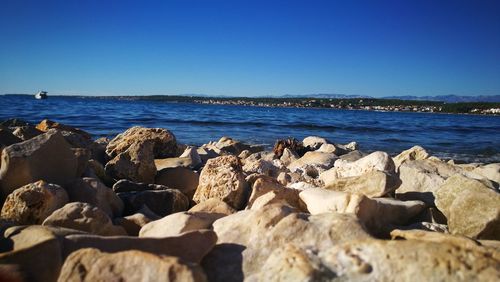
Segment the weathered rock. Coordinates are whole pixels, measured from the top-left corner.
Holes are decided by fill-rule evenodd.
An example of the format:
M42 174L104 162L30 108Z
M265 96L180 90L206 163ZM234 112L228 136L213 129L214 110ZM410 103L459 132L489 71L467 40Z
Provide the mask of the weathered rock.
M250 174L255 173L262 174L270 176L277 176L279 172L279 168L277 167L270 161L259 159L260 160L252 161L246 161L244 167L243 165L242 169L246 174Z
M496 281L500 276L500 265L499 256L484 248L472 248L444 242L435 243L416 240L399 241L375 240L353 241L337 245L319 254L322 264L329 270L335 273L337 281L412 281L416 279L424 281L469 281L473 280L484 281Z
M308 147L309 147L314 150L316 150L320 148L323 144L329 144L329 142L324 138L316 136L309 136L305 138L304 138L302 142L303 146Z
M46 119L40 122L36 127L39 131L47 132L51 129L56 129L62 131L64 131L73 132L83 136L87 139L91 139L91 135L83 130L66 125Z
M356 161L350 162L340 159L336 161L334 167L327 171L323 172L320 178L323 179L334 179L338 178L358 176L368 172L375 171L380 171L385 172L389 174L395 174L395 168L394 163L391 157L385 152L377 151L366 156Z
M434 194L437 208L445 215L448 220L449 231L453 234L460 234L473 238L500 240L500 194L492 189L493 188L478 180L468 178L457 174L447 179Z
M357 150L353 150L355 151L352 151L343 155L339 156L340 159L347 162L353 162L358 160L366 156L367 156L367 154Z
M258 178L252 186L252 192L248 201L247 208L251 208L256 200L260 197L269 192L275 192L274 196L270 194L267 196L273 198L267 200L282 201L299 210L306 211L306 207L299 197L300 190L293 189L285 187L280 184L276 181L266 178Z
M400 167L402 163L409 161L419 160L423 160L429 158L430 156L425 149L418 145L402 152L398 155L393 158L395 164L396 170Z
M324 170L331 168L334 164L338 157L334 154L315 151L305 153L300 159L294 161L288 165L289 171L294 171L299 168L309 165L317 167Z
M321 179L324 181L326 189L337 191L364 195L368 197L381 197L395 190L400 184L400 180L396 176L387 174L387 173L375 170L375 171L368 172L358 176L339 178L331 180L329 179Z
M246 201L247 191L248 187L243 174L241 164L239 160L236 156L228 155L230 156L222 156L208 160L200 175L199 185L194 195L193 199L197 204L211 198L217 198L225 202L236 209L240 209L244 207Z
M106 174L104 167L99 161L92 159L91 158L88 162L87 170L84 174L84 177L89 177L98 179L103 182L106 186L111 187L115 184L115 180L107 175Z
M157 190L162 190L169 189L169 187L164 185L155 184L141 183L131 181L126 179L123 179L118 181L114 184L112 189L116 193L140 191Z
M61 187L55 184L49 184L42 180L23 186L15 190L8 196L2 208L1 213L2 218L14 221L20 224L40 224L54 211L65 205L68 201L68 196L65 190Z
M79 249L86 248L95 248L101 251L113 253L129 250L137 250L151 253L159 255L174 256L179 257L184 260L190 262L199 263L202 259L214 246L217 241L217 236L214 231L206 230L195 231L187 232L175 237L155 238L141 238L126 236L113 236L109 237L94 235L71 235L65 236L64 240L63 257L66 257L73 252Z
M76 174L77 177L81 177L85 172L87 169L89 165L89 161L91 154L90 150L83 148L73 148L70 150L72 150L74 154L77 161L77 165Z
M93 234L107 236L126 235L125 230L119 226L115 226L107 214L98 208L87 203L76 202L72 202L55 211L48 217L44 220L42 225L56 226L61 227L84 231Z
M188 158L191 160L191 164L192 168L197 168L202 164L202 160L195 147L187 147L184 151L179 157L180 158Z
M297 160L300 158L296 152L288 148L284 148L281 156L280 159L284 165L288 166L288 165Z
M120 218L116 218L114 221L114 224L118 225L125 229L128 235L133 236L138 236L140 229L145 225L155 220L161 219L159 216L150 216L146 213L139 211L138 213Z
M191 168L195 167L195 163L193 163L193 160L189 157L177 157L173 158L155 159L154 161L157 172L158 171L168 168Z
M30 125L28 122L22 119L18 118L9 118L11 119L3 120L4 121L0 122L0 126L8 127L9 128L21 126L26 126Z
M171 188L177 189L187 196L190 200L192 198L198 186L199 182L199 174L191 170L186 168L179 167L177 168L169 168L163 169L157 173L154 183L167 186Z
M111 254L101 252L97 249L87 248L76 251L68 257L63 266L58 281L164 281L206 281L206 278L201 267L187 264L175 257L167 256L158 256L150 253L133 250L120 252Z
M78 162L75 156L69 145L64 139L60 133L55 130L49 130L48 132L23 142L17 143L4 148L2 152L2 159L0 173L0 184L4 198L14 190L24 185L40 180L44 180L49 183L57 184L63 186L73 180L77 175Z
M0 150L7 146L9 146L16 143L23 141L22 140L13 134L8 129L0 127Z
M70 202L81 202L88 203L97 207L106 213L111 218L122 215L124 205L120 198L109 188L107 187L97 179L84 177L74 180L72 183L66 186L66 192L67 190Z
M44 133L43 131L39 130L34 126L30 125L26 125L24 126L20 126L15 129L12 133L14 135L24 141L28 140Z
M252 152L262 151L262 148L258 147L251 146L243 143L237 140L233 139L229 137L222 137L218 142L214 144L217 148L221 150L237 156L244 150L248 150Z
M473 170L472 169L472 173L486 178L497 183L497 185L500 184L500 163L493 163L488 165L480 166L478 167Z
M175 136L169 130L158 128L147 128L135 126L118 135L112 140L109 143L106 149L106 154L112 158L126 151L134 144L138 144L139 148L141 143L150 140L153 144L153 146L151 154L156 158L167 158L176 156L177 150L177 145Z
M203 163L206 163L209 159L214 158L220 156L222 152L217 148L214 146L207 146L205 143L205 145L197 149L197 152L201 159Z
M316 150L319 152L329 153L332 154L336 154L338 150L335 146L334 144L330 144L324 143Z
M213 215L217 215L221 217L226 216L232 214L236 212L237 211L226 203L216 198L211 198L207 200L198 204L197 204L190 209L189 208L189 212L194 213L208 213Z
M354 214L374 233L384 232L391 225L404 225L412 218L417 215L425 208L425 203L418 201L408 201L404 202L388 198L377 198L371 199L366 196L341 192L331 191L319 188L320 189L310 189L303 191L299 194L300 198L304 201L308 209L311 214L319 214L327 212L348 213Z
M150 222L142 227L139 233L139 237L155 237L159 238L166 237L177 236L185 232L206 229L210 229L213 222L219 218L217 215L213 217L206 213L177 212L166 216L161 219Z
M300 156L301 156L306 153L304 152L311 151L312 149L308 147L303 145L302 142L297 141L295 138L289 138L287 139L277 140L273 148L274 156L277 158L281 158L285 149L287 148L295 152Z
M446 243L473 249L479 247L481 244L474 240L464 236L447 234L437 232L433 232L420 230L402 230L396 229L390 232L390 234L392 239L418 240L420 241L440 243Z
M153 152L155 144L152 140L143 140L145 141L131 144L125 151L120 153L106 164L105 168L106 174L107 174L115 179L128 179L137 182L154 183L154 179L157 171L155 165Z
M189 206L189 201L186 196L176 189L166 189L164 190L152 190L136 192L132 192L118 193L118 195L122 200L125 206L124 213L126 215L130 215L135 213L145 205L156 214L163 217L169 214L187 210Z

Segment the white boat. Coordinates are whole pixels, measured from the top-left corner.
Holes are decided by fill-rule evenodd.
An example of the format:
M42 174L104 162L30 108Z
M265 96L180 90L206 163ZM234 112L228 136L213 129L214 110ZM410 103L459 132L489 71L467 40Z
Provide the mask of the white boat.
M45 91L39 91L35 96L36 99L46 99L47 97L47 92Z

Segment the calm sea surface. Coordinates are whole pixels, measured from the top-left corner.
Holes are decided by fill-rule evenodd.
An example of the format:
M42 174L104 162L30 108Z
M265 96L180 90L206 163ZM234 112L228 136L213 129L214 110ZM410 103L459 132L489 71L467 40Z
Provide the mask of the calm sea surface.
M336 143L358 142L361 150L370 151L381 150L394 154L419 144L438 157L466 161L489 162L500 162L500 117L466 115L356 111L323 109L270 108L176 103L69 97L50 97L46 100L37 100L30 96L20 96L0 95L0 120L16 117L34 123L46 118L84 129L96 137L107 136L111 137L135 125L167 128L175 134L179 142L198 145L227 136L255 144L264 144L270 148L278 138L294 137L300 140L306 136L315 135L324 137Z

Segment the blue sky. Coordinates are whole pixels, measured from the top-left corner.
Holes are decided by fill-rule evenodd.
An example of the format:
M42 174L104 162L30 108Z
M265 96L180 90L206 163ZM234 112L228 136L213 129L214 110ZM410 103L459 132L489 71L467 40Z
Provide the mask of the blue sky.
M211 1L207 0L161 1L42 1L0 0L0 93L32 93L43 89L53 94L112 95L183 94L190 93L247 96L320 93L335 93L379 96L396 95L500 95L500 1L461 0L339 1L259 1L255 0Z

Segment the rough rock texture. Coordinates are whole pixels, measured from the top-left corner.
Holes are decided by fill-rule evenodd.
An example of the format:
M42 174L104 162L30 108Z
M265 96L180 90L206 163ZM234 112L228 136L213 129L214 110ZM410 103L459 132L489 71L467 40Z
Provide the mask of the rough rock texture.
M63 186L77 177L77 160L70 146L64 139L60 133L55 130L49 130L48 132L23 142L17 143L4 148L2 152L2 158L0 172L0 186L4 197L14 190L24 185L40 180L45 180L45 181Z
M276 166L270 161L262 159L258 159L260 160L252 161L245 161L245 163L242 169L246 174L250 174L255 173L262 174L270 176L277 176L279 173L280 169Z
M189 212L196 213L205 213L221 215L219 216L221 217L232 214L236 212L237 211L226 203L216 198L212 198L193 206L190 210L189 208Z
M79 249L86 248L95 248L101 251L113 253L129 250L137 250L151 253L159 255L174 256L179 257L184 260L190 262L199 263L202 259L214 246L217 241L217 237L214 231L207 230L187 232L175 237L153 238L140 238L128 236L113 236L109 237L94 235L69 235L64 237L63 257L66 257L73 252Z
M165 216L169 214L187 210L189 207L189 201L187 197L178 190L174 189L167 189L163 190L152 190L137 192L131 192L119 193L117 194L122 200L124 204L124 215L130 215L135 213L145 206L147 206L151 211L160 216Z
M154 162L154 158L153 151L155 144L152 140L145 140L144 141L131 144L125 151L120 153L106 164L105 168L106 174L107 174L115 179L128 179L137 182L154 183L154 179L157 171Z
M448 220L449 229L452 234L461 234L472 238L500 240L500 194L487 185L483 182L465 177L458 174L447 179L434 194L437 208L445 215Z
M428 158L431 156L427 152L423 147L417 145L409 149L402 152L398 155L393 158L395 165L396 169L400 167L402 163L409 161L419 160L423 160Z
M98 249L86 248L77 251L71 254L66 260L62 268L58 281L160 281L207 281L203 271L199 266L195 266L182 262L179 258L168 256L158 256L150 253L132 250L110 254L101 252Z
M342 242L359 239L366 239L370 238L354 216L331 213L311 216L306 214L294 213L292 208L280 205L271 205L258 210L249 210L241 211L217 220L213 225L219 239L217 245L204 259L202 264L210 281L241 281L252 274L260 272L266 260L274 250L282 249L286 243L292 244L308 252L316 252Z
M161 158L174 157L177 152L177 145L175 136L169 130L158 128L147 128L135 126L118 135L112 140L109 143L106 148L106 152L109 157L113 158L129 149L134 144L142 143L147 140L151 140L153 144L152 153L155 158Z
M334 154L315 151L311 151L306 153L299 159L292 162L288 165L289 170L293 172L298 169L308 166L312 166L320 170L325 170L331 168L334 164L338 157Z
M166 237L177 236L185 232L204 229L210 229L213 222L219 218L219 215L211 216L207 213L178 212L164 217L161 219L150 222L142 227L139 233L139 237L160 237L158 238Z
M162 170L157 173L155 180L156 184L164 185L178 190L184 194L190 199L192 198L198 186L199 182L199 174L191 170L186 168L179 167L177 168L167 168Z
M177 157L173 158L155 159L154 162L157 171L158 171L169 168L185 168L189 169L194 167L194 165L193 160L189 157Z
M140 183L131 181L126 179L123 179L118 181L114 184L112 188L115 193L140 191L157 190L163 190L168 189L170 188L164 185L154 184Z
M66 125L46 119L40 122L36 127L39 130L45 132L49 131L51 129L56 129L62 131L66 131L76 133L83 136L83 137L87 139L91 139L91 135L83 130Z
M269 192L275 192L274 196L268 195L268 197L271 197L273 201L280 201L300 210L306 211L305 204L300 200L299 196L300 190L285 187L276 181L272 179L266 178L261 177L256 180L252 186L252 192L248 201L247 208L251 208L256 200L260 197Z
M302 142L303 146L313 148L311 149L316 150L318 149L324 144L329 144L329 142L324 138L316 136L309 136L305 138L304 138Z
M6 128L4 128L0 127L0 150L7 146L9 146L16 143L23 141L22 140L13 134Z
M280 158L280 159L284 165L288 166L291 163L299 159L300 158L296 152L288 148L285 148L282 153L282 155Z
M358 176L339 178L331 180L329 179L322 179L325 183L325 188L331 190L358 194L362 194L368 197L381 197L395 190L400 184L400 180L396 176L387 174L387 173L379 171L371 171Z
M25 141L32 138L42 134L45 132L38 130L35 126L29 125L25 125L27 126L20 126L15 129L12 133L14 135L24 141Z
M500 163L494 163L490 164L478 167L473 170L472 169L472 174L475 174L486 178L492 181L496 182L498 189L498 184L500 184Z
M348 177L359 176L365 173L373 171L380 171L385 172L389 174L395 174L395 168L394 163L392 159L387 153L383 152L377 151L366 156L353 162L348 161L340 159L336 161L334 167L320 174L320 179L327 179L331 180L339 178Z
M70 202L81 202L88 203L97 207L106 213L111 218L122 215L124 205L120 198L109 188L102 183L98 179L85 177L74 180L72 183L66 186L66 192L67 190Z
M111 220L107 214L98 208L87 203L76 202L72 202L55 211L48 217L44 221L42 225L56 226L61 227L84 231L92 234L105 236L126 235L125 230L119 226L114 226Z
M408 220L422 212L425 207L425 203L418 201L409 201L405 202L387 198L377 198L371 199L365 196L341 192L331 191L319 188L315 189L310 189L303 191L299 194L300 198L306 203L308 209L311 214L319 214L327 212L348 213L355 214L372 232L377 233L385 231L385 228L395 225L402 225L407 224Z
M40 224L54 211L65 205L68 201L68 196L65 190L61 187L55 184L49 184L42 180L23 186L15 190L8 196L2 208L1 213L2 218L14 221L20 224Z
M189 158L191 162L191 167L193 168L197 168L202 164L202 160L200 156L197 151L197 148L195 147L187 147L184 151L179 157L180 158Z
M193 198L196 203L199 203L211 198L217 198L225 202L236 209L240 209L244 207L246 199L248 187L243 174L241 164L239 160L236 156L229 155L227 156L222 156L208 160L200 175L199 184Z
M229 137L223 137L213 145L222 151L223 151L227 152L236 156L238 156L242 151L247 150L254 153L263 150L262 147L258 146L251 146L243 143L237 140L233 139Z

